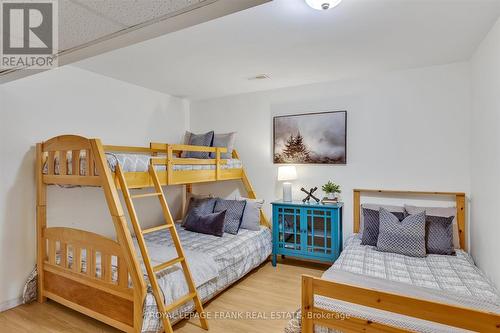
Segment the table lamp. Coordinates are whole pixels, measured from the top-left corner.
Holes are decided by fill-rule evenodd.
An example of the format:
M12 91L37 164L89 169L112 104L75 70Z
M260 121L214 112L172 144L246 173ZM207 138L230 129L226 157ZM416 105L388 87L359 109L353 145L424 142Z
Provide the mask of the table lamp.
M278 181L284 181L283 186L283 201L286 202L291 202L292 200L292 193L291 182L288 182L288 181L297 179L297 175L296 168L295 166L280 166L278 169Z

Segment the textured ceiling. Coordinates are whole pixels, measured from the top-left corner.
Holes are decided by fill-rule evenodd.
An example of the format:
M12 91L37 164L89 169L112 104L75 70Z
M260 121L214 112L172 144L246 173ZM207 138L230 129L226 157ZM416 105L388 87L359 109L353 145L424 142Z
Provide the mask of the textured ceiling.
M59 0L58 31L58 53L57 57L59 66L66 65L80 60L127 46L183 29L249 8L272 0ZM42 70L24 68L0 70L0 84L38 73Z
M325 12L313 10L307 6L303 0L277 0L185 29L76 63L80 67L118 79L170 94L199 99L354 77L373 75L380 72L435 65L468 60L500 14L500 0L345 0L336 8ZM247 80L251 77L263 73L268 74L272 78L263 80Z
M172 15L178 12L193 8L208 0L59 0L59 50L65 50L70 49L139 24L167 15Z

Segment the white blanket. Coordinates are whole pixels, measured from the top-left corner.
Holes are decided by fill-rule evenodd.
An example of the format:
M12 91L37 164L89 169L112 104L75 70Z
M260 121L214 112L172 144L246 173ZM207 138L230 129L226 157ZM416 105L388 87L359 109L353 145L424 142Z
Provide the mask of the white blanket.
M198 287L218 277L219 275L218 267L212 256L206 253L184 249L185 256L194 281L195 286ZM183 273L181 264L179 263L162 270L157 273L158 282L162 291L165 296L166 303L170 303L175 300L188 293L188 287ZM178 257L177 253L175 248L170 246L161 246L157 243L146 240L149 255L153 266L158 265ZM140 258L144 275L147 276L146 270L142 261L142 256ZM138 253L140 254L136 238L133 239Z

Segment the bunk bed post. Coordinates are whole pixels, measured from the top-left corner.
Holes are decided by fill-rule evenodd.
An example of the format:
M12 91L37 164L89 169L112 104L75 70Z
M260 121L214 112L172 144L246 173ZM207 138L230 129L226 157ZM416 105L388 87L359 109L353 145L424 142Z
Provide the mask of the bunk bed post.
M220 180L221 168L221 155L220 148L218 147L216 147L216 180Z
M134 247L130 231L127 224L121 204L115 182L108 167L103 147L99 139L89 139L94 156L96 168L102 179L102 185L107 203L116 231L117 240L121 247L128 266L134 287L134 317L133 322L135 331L140 332L142 326L143 304L146 294L146 286Z
M465 251L467 251L467 241L465 236L466 234L466 213L465 209L466 203L465 194L461 193L456 195L457 222L459 231L459 239L460 247Z
M46 301L46 297L44 296L43 275L43 265L45 257L45 245L43 241L43 235L46 228L47 220L46 198L47 190L47 186L43 181L43 156L42 143L38 143L36 146L36 174L37 192L36 196L37 204L36 210L37 240L37 297L38 302L42 303Z
M360 196L361 194L359 190L355 189L353 191L353 232L355 233L359 233L360 231L360 219L361 209Z
M190 184L184 184L183 188L182 199L182 210L180 213L180 219L184 218L184 215L188 208L189 203L188 200L189 194L193 193L192 192L192 184L188 183Z
M245 188L247 192L247 197L251 199L257 199L256 194L252 186L246 173L245 169L241 168L241 179ZM269 228L271 228L271 226L268 219L263 210L262 208L260 211L260 217L261 225L263 225ZM232 153L232 157L239 160L239 156L236 150L234 149Z
M173 159L173 147L168 144L166 145L167 155L167 185L171 184L172 183L173 175L173 163L172 165Z

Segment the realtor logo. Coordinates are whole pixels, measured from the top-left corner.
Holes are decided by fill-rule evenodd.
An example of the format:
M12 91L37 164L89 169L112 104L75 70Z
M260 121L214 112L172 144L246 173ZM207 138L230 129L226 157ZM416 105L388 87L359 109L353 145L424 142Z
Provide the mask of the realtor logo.
M22 68L45 69L52 68L57 66L57 45L58 39L57 33L58 29L57 20L57 0L35 0L31 1L27 0L23 1L15 0L0 0L1 35L0 48L1 61L0 65L0 69Z

